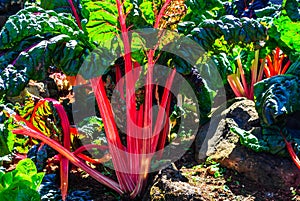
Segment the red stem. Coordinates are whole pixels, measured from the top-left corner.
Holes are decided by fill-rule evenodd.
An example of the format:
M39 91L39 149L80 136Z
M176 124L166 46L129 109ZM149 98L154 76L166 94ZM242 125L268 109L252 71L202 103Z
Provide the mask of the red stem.
M169 132L169 127L170 127L168 115L166 121L166 122L163 129L161 133L161 135L158 142L157 147L158 154L157 158L158 160L162 157L163 153L163 149L165 145L168 132ZM169 115L170 111L171 98L169 95L168 100L166 108L166 114Z
M76 21L79 28L82 30L81 22L78 14L72 0L68 0L68 2L70 5Z
M106 135L113 163L116 170L116 175L120 184L121 189L128 191L133 188L133 183L131 179L127 177L127 175L119 171L122 170L128 172L129 170L127 160L127 155L125 155L126 148L122 144L118 133L111 106L106 94L103 81L102 82L101 76L97 78L93 78L90 80L93 88L100 112L101 116L106 117L103 120L105 131L107 131L107 135Z
M17 134L27 135L36 139L40 140L54 149L76 166L80 168L90 175L92 177L104 185L105 185L111 188L120 194L123 194L123 192L120 188L119 184L114 181L111 179L103 175L90 167L81 161L72 153L64 147L57 142L39 132L34 129L35 127L29 122L13 112L13 111L7 108L4 109L8 111L9 115L13 117L18 124L23 128L19 129L14 129L12 133ZM21 123L22 122L26 123L25 124L25 125Z
M271 57L268 55L267 54L266 58L268 66L270 73L270 77L275 75L275 71L274 73L275 70L274 67L272 63Z
M162 7L157 17L156 18L155 25L154 23L154 28L158 28L159 26L160 21L161 19L164 15L165 10L166 10L169 5L171 1L172 0L166 0L166 1Z
M81 153L84 151L87 151L91 149L98 149L102 151L107 150L108 150L108 146L102 145L93 144L89 144L80 147L73 152L73 154L86 161L88 161L94 164L98 164L103 163L111 159L110 154L105 154L102 158L98 159L93 159Z
M300 161L293 148L290 142L289 143L281 132L281 135L283 138L287 147L287 149L294 163L297 167L300 171Z
M290 65L291 61L290 63L290 59L285 65L283 69L280 74L285 74Z
M46 100L51 101L56 109L60 119L63 132L63 144L66 150L70 151L70 145L71 147L70 138L70 125L67 114L66 113L62 105L57 101L56 100L47 98ZM62 199L65 200L67 195L68 189L68 180L69 166L69 162L67 158L65 157L61 157L60 164L60 173L61 183L60 190L61 188Z
M168 102L168 101L170 98L170 91L174 78L176 74L176 69L174 68L171 73L166 82L164 90L162 99L158 113L156 122L154 130L154 136L152 140L152 143L151 148L152 148L151 152L154 152L157 148L157 144L160 136L159 135L165 126L166 125L162 125L163 123L168 124L167 117L168 119L168 112L167 114L169 108L167 108Z

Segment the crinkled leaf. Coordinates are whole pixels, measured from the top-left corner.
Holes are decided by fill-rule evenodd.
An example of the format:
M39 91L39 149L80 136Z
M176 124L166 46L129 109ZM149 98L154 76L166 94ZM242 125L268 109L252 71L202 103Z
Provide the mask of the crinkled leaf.
M256 11L260 9L265 8L268 6L270 6L271 5L267 3L270 1L266 0L254 0L256 1L248 0L234 0L231 6L233 10L233 13L229 13L229 14L233 14L237 17L243 17L256 18Z
M46 10L53 10L58 13L69 13L73 14L73 12L71 7L67 0L63 1L59 0L41 0L40 7ZM81 18L84 18L86 15L86 13L82 13L83 10L81 9L80 0L72 0L72 1L77 12Z
M255 10L255 15L259 18L267 18L274 17L279 13L281 9L281 5L272 4L268 6L257 10Z
M88 37L78 27L74 22L73 18L69 15L63 14L58 14L53 11L47 11L37 7L29 7L20 11L15 15L11 16L0 33L1 37L0 42L0 50L3 50L0 54L0 95L15 96L21 92L27 84L30 79L37 80L44 79L49 66L55 66L61 69L66 75L76 75L85 58L88 54L92 47L88 41Z
M45 34L48 33L52 33L53 35L64 34L69 36L83 41L87 40L87 36L84 35L83 31L80 30L74 21L72 17L64 14L57 14L56 12L49 10L45 10L41 8L37 7L29 7L24 9L23 9L16 14L9 17L5 25L2 29L0 33L1 37L0 42L0 50L3 50L14 47L14 46L19 44L25 38L32 36Z
M300 1L298 0L284 0L283 3L284 6L283 6L286 11L287 15L289 16L291 20L295 22L300 20Z
M282 15L278 18L274 19L273 24L274 22L274 28L270 30L269 34L273 37L280 43L280 42L284 43L284 45L288 46L291 50L292 51L296 52L300 52L300 21L294 22L287 16Z
M107 144L107 140L106 139L104 130L104 126L103 122L101 118L95 116L91 116L84 119L80 122L77 125L79 134L84 134L87 139L88 137L90 142L93 141L97 143L95 144ZM88 141L83 139L84 142L88 142Z
M209 50L214 51L213 46L215 41L223 36L225 41L229 44L238 44L244 46L248 44L253 43L256 48L260 48L261 46L260 42L267 39L266 28L254 19L245 18L239 19L229 15L223 17L221 17L220 20L206 20L201 23L195 28L191 32L189 36L193 39L203 48L208 51Z
M3 97L3 95L10 96L14 96L19 95L19 94L25 87L29 81L29 79L26 72L26 68L24 69L17 69L13 66L12 65L8 65L5 69L0 72L0 97Z
M222 2L222 0L213 0L209 1L203 0L187 0L189 1L185 1L185 3L188 8L188 12L186 16L184 17L183 21L191 21L198 25L201 22L206 19L217 19L224 15L225 15L226 11L224 6Z
M296 76L290 75L279 75L263 80L255 85L254 90L256 109L262 121L266 125L271 126L275 124L280 124L278 125L284 124L282 117L286 115L290 114L300 109L299 96L299 80Z
M288 141L299 142L299 131L292 128L291 129L287 127L287 117L291 115L295 112L300 110L299 97L299 89L300 83L298 77L290 74L285 74L271 77L263 80L255 85L254 91L255 99L255 106L261 121L262 129L263 139L268 145L270 153L282 155L282 156L287 155L286 146L284 141L280 133L283 133L286 137ZM299 155L299 147L295 145L295 150ZM293 137L290 134L295 133Z

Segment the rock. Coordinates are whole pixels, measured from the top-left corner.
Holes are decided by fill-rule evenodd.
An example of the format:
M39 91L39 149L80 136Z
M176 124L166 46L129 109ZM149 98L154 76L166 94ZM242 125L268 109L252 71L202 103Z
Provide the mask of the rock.
M212 116L211 122L201 128L197 135L195 143L195 157L198 162L204 162L208 156L213 160L220 162L222 166L235 170L251 180L266 187L287 188L294 186L298 186L300 182L300 172L290 158L284 158L267 153L257 153L241 145L240 145L238 136L230 132L231 127L235 126L254 133L259 136L261 132L261 129L257 112L253 101L239 98L225 104L216 110Z
M248 131L252 131L259 128L253 126L259 123L259 118L257 113L255 109L254 102L250 100L242 98L236 98L231 101L226 103L221 106L212 114L211 121L200 129L196 137L195 144L195 148L196 160L203 163L208 156L215 160L220 160L220 159L228 157L235 147L238 141L238 136L230 132L230 127L236 126L243 129Z
M162 170L155 176L154 180L154 184L150 187L149 192L150 190L150 196L146 196L143 200L145 201L149 201L149 200L153 201L166 200L178 201L191 200L203 200L201 194L201 189L197 187L193 186L188 183L188 179L183 176L180 171L178 171L174 164Z
M290 158L277 157L273 155L266 153L256 153L249 149L243 146L239 145L235 147L235 148L229 156L229 157L220 161L221 165L227 168L233 169L242 174L246 177L268 188L289 188L293 186L295 187L300 184L300 172Z

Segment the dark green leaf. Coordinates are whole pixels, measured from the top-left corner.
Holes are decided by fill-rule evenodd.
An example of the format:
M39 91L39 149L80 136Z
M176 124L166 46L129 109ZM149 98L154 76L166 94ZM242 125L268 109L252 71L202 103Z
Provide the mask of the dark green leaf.
M232 127L234 128L230 128L230 131L238 135L240 140L240 143L245 146L257 152L266 151L270 150L269 149L267 146L263 145L263 142L262 142L254 135L249 132L244 130L237 127Z
M289 16L291 20L295 22L300 20L300 1L298 0L284 0L283 5L285 6L283 6L286 11L287 15Z

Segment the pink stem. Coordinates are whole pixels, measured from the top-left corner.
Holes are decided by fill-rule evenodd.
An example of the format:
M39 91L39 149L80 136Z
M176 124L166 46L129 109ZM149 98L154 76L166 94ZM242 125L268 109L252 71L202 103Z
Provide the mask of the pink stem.
M63 132L63 143L66 150L70 151L70 145L71 147L70 138L70 125L67 114L66 113L62 105L57 101L56 100L47 98L46 100L53 102L53 104L56 109L60 119ZM68 189L68 180L69 166L69 162L67 158L66 157L62 157L60 161L60 173L61 183L60 190L61 188L62 199L65 200L67 195Z
M68 2L70 5L76 21L79 28L82 30L81 22L75 7L72 0L68 0Z
M154 28L158 28L159 26L160 21L163 16L165 11L169 5L171 1L172 0L166 0L166 1L162 7L157 17L156 16L156 20L155 23Z
M104 117L103 120L105 131L109 132L106 135L110 151L112 158L113 163L116 170L116 175L120 184L121 189L128 191L132 188L133 184L132 180L125 174L119 171L122 170L126 172L129 170L127 162L127 155L125 155L126 150L121 141L117 129L116 124L114 120L114 117L110 103L107 97L103 82L101 77L93 78L90 80L93 88L100 112L101 116Z
M6 109L9 113L22 128L20 129L14 129L12 133L17 134L27 135L36 139L40 140L54 149L76 166L80 168L90 175L92 177L104 185L105 185L114 190L119 194L123 194L123 192L120 188L119 184L107 177L101 174L84 163L79 159L72 153L64 147L54 140L44 135L40 132L35 130L33 125L29 122L13 112L7 108ZM24 121L25 125L21 123L19 123Z
M156 150L159 137L159 133L161 133L161 130L165 127L163 124L163 123L167 123L169 122L165 119L169 118L167 113L164 114L164 112L167 112L168 108L167 109L167 104L170 97L170 91L174 78L176 74L176 69L174 68L171 73L166 82L165 88L164 90L162 99L161 104L159 109L157 118L154 131L154 135L155 135L153 138L151 148L152 146L152 152L154 152ZM167 111L164 111L165 110Z

